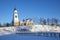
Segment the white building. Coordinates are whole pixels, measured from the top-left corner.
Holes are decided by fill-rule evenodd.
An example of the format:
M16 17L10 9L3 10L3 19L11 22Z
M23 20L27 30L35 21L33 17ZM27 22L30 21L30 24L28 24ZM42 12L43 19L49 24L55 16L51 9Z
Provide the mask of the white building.
M13 17L13 22L12 20L13 26L18 26L19 25L18 14L17 10L18 9L14 8Z
M20 21L19 21L18 17L18 13L16 8L14 8L13 17L13 21L12 22L13 26L20 26L29 25L33 25L33 20L29 19L24 20Z

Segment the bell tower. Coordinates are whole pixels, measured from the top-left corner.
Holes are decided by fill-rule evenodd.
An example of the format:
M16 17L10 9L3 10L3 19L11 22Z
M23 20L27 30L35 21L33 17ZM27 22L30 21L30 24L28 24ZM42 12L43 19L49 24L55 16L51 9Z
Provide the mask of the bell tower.
M19 25L18 14L17 10L18 9L14 8L13 15L13 26L18 26Z

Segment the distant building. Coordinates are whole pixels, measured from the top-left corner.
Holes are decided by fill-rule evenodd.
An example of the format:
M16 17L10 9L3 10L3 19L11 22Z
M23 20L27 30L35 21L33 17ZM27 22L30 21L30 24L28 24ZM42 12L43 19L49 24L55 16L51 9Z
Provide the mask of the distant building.
M33 20L31 19L25 19L27 20L20 21L20 26L22 26L27 25L25 26L29 25L33 25Z
M19 21L18 17L18 13L16 8L14 8L13 16L12 25L15 26L24 26L29 25L33 25L33 20L32 19L28 19L20 21Z
M26 19L26 25L33 25L33 20L31 19Z

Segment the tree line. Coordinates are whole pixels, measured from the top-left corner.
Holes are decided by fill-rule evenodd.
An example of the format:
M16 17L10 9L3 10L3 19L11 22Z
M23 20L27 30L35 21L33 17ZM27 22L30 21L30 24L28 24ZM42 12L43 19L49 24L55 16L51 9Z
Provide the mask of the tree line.
M8 26L6 27L12 26L11 23L7 23L1 24L0 22L0 27L5 27Z
M50 18L45 19L43 18L38 19L40 20L40 24L45 25L54 25L58 26L59 24L60 19L59 21L59 19L53 18L50 19Z
M46 19L44 18L40 18L39 20L39 24L44 25L50 25L54 26L52 25L60 26L59 24L60 24L59 21L60 23L60 20L55 18L50 18L52 19L48 18ZM6 23L2 25L0 22L0 27L4 26L8 26L6 27L11 26L12 26L12 23ZM33 20L33 19L32 18L32 20Z

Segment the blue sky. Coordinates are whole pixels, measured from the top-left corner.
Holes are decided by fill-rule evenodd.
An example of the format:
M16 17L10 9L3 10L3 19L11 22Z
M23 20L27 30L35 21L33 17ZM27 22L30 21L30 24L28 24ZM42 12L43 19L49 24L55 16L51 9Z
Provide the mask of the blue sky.
M17 8L19 16L19 20L25 19L28 18L32 18L36 19L41 17L44 18L56 18L60 19L60 0L0 0L0 22L3 23L9 22L9 24L12 20L13 16L13 11L15 7Z

